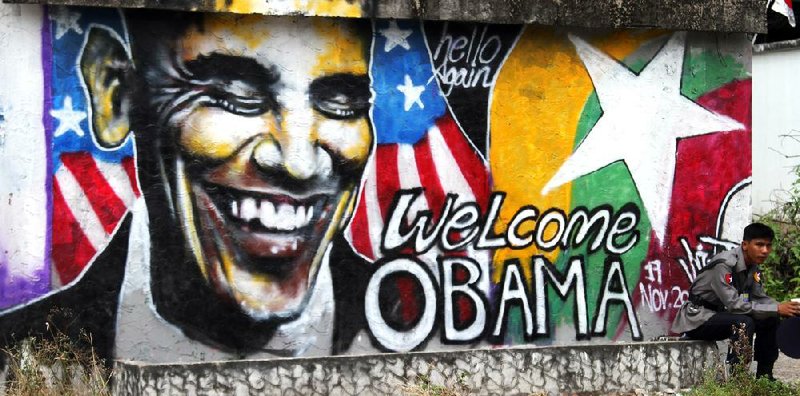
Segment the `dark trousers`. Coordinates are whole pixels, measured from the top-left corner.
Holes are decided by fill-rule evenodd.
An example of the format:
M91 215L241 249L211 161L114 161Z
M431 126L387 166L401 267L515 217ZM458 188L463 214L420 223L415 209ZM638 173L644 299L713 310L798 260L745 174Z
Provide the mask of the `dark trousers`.
M732 329L743 324L747 335L751 341L756 333L754 349L754 360L759 362L759 370L767 367L771 375L772 365L778 357L778 350L776 334L779 323L779 319L775 317L757 320L747 315L718 312L705 323L699 327L686 333L692 339L717 341L729 338L732 342L737 339L737 335ZM738 362L738 357L730 353L728 362Z

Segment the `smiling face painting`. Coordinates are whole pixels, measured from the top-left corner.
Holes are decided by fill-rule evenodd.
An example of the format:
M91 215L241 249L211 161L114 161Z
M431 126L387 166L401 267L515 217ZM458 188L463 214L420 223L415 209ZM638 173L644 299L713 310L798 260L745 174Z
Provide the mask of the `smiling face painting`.
M178 74L187 74L174 97L164 104L171 107L168 124L176 133L178 151L175 170L176 204L185 236L206 280L218 294L235 300L248 314L259 319L294 316L301 309L333 234L339 231L352 211L354 198L373 141L368 115L370 95L364 44L344 27L331 20L247 18L232 23L229 17L209 17L203 26L188 30L182 41Z
M129 128L136 133L143 169L140 173L154 231L151 236L159 261L176 232L181 233L186 245L152 273L154 284L172 295L180 294L173 287L183 287L181 299L198 298L197 284L186 283L196 273L223 304L236 306L250 320L265 322L287 320L298 316L304 308L331 240L348 222L374 138L368 116L371 98L367 47L372 36L358 30L350 20L195 14L174 22L164 17L155 22L149 15L129 18L133 45L133 63L115 38L98 28L84 50L82 68L96 110L93 117L98 143L111 148L123 141ZM164 274L178 278L171 287Z

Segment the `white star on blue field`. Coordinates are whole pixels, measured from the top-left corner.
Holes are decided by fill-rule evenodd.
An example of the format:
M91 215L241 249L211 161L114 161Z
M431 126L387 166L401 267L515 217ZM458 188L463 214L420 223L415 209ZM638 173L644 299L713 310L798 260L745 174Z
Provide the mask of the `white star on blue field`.
M432 63L418 21L378 21L375 32L372 57L372 85L375 92L375 101L372 115L378 143L415 143L424 137L427 131L447 110L445 99L434 76Z

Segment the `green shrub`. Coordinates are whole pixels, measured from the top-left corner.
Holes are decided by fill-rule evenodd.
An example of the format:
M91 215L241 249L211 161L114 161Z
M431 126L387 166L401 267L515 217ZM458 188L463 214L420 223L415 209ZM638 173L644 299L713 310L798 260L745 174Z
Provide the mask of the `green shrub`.
M770 226L776 233L773 243L773 252L762 266L762 278L764 287L767 294L778 301L784 301L791 298L800 298L800 166L794 169L796 179L789 190L789 197L786 202L778 204L778 206L766 214L760 217L760 221Z

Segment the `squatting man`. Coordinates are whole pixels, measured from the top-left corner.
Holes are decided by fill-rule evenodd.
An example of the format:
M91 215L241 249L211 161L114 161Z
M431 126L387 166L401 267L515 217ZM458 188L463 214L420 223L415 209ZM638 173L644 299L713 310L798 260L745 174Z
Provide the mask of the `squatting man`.
M672 332L686 335L692 339L717 341L729 338L733 341L739 336L734 329L743 326L747 337L751 340L755 333L754 358L758 363L756 375L772 378L773 365L778 356L776 333L780 317L800 316L800 303L789 301L778 303L767 295L762 287L760 266L771 253L774 231L762 223L754 223L745 227L741 246L721 253L712 258L704 269L700 271L689 289L689 299L680 309L672 325ZM741 358L732 351L728 358L728 362L737 362Z

